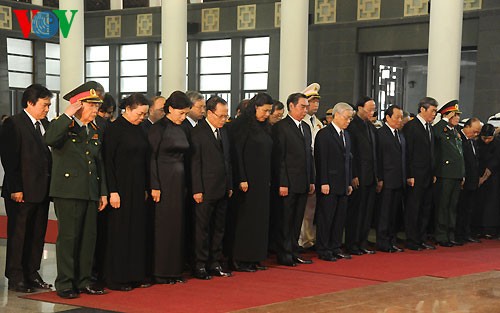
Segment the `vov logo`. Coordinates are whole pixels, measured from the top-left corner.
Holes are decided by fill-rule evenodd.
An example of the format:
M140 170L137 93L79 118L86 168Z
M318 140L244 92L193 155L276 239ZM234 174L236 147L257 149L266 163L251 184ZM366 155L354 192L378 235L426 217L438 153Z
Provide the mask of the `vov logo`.
M68 35L75 16L78 10L70 10L71 14L69 22L66 15L67 10L54 10L50 11L29 10L17 10L13 10L15 14L22 31L24 38L28 38L31 30L40 38L47 39L56 35L59 29L65 39ZM32 19L30 22L28 15L30 11L31 11Z

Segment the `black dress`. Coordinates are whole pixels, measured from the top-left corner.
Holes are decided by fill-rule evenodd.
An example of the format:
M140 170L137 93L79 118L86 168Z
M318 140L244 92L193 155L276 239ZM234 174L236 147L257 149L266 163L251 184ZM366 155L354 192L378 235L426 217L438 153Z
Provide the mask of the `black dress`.
M120 197L120 209L115 209L110 206L107 207L107 238L106 261L104 276L108 285L145 281L147 268L146 256L147 238L146 240L147 216L145 204L145 193L148 188L147 172L150 155L147 139L141 127L130 123L121 115L119 118L106 129L104 143L104 155L109 193L117 192Z
M162 278L180 277L183 271L184 262L185 240L184 236L186 181L184 160L187 156L190 147L187 134L183 127L172 122L168 119L164 118L153 125L149 132L149 141L152 149L151 162L151 189L161 190L160 202L156 203L155 214L154 256L153 275Z
M272 138L267 130L267 122L261 123L243 118L239 121L235 121L230 130L232 134L232 146L234 147L233 162L235 198L233 202L234 207L230 209L230 214L234 214L232 219L234 236L232 244L232 260L240 262L259 262L267 259L268 242L269 214L271 171ZM248 182L248 190L245 194L239 188L239 183Z

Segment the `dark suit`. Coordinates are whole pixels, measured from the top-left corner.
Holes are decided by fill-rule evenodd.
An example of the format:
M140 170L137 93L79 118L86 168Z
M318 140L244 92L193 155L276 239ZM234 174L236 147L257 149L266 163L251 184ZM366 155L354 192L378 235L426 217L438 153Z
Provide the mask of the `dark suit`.
M434 137L431 126L430 134L417 117L405 124L403 131L407 145L407 178L414 178L415 182L413 187L407 187L407 193L405 211L405 223L407 243L411 245L420 244L424 242L426 238L426 231L431 218L432 206L432 190L434 151Z
M317 235L316 250L320 256L329 256L340 253L342 241L342 235L346 216L348 187L350 186L352 178L352 165L351 142L349 133L344 131L345 144L331 122L329 125L319 131L315 140L315 161L317 174L316 183L317 205L315 219L317 227ZM329 185L330 191L328 195L321 193L321 185Z
M7 232L8 236L5 274L9 281L9 285L40 278L38 273L42 256L48 216L49 200L48 196L52 158L49 150L40 134L36 131L33 123L25 111L24 111L6 120L3 124L1 138L1 158L5 173L2 190L2 197L4 197L8 219ZM11 193L23 192L23 203L17 203L11 199ZM41 120L43 126L46 130L49 124L47 120Z
M279 189L279 187L288 187L288 196L282 198L282 204L280 218L279 222L280 226L280 235L278 241L278 254L279 260L288 263L292 262L293 258L298 254L298 242L308 193L310 185L314 183L314 167L312 153L312 137L310 127L305 123L301 123L303 132L297 126L290 116L288 116L273 126L273 150L274 186Z
M192 137L193 152L191 160L192 194L203 193L203 202L195 204L195 247L196 269L207 266L212 269L220 265L219 262L222 258L222 242L224 233L228 191L232 189L232 172L230 158L229 139L225 128L218 129L220 138L218 141L214 133L206 120L201 120L191 133Z
M403 193L406 183L406 165L405 161L406 155L406 141L404 135L398 131L399 141L393 132L385 123L384 126L377 130L377 162L378 180L383 182L381 197L380 212L377 227L377 249L387 250L391 249L396 243L396 220L398 210L402 207Z
M153 124L149 119L147 119L143 121L140 125L146 135L149 133L149 130Z
M366 248L367 241L370 229L375 200L377 159L376 154L376 127L369 121L365 122L356 114L347 129L350 136L352 144L352 155L353 153L352 167L353 177L359 178L359 187L355 189L349 199L345 229L345 243L347 248L352 251L358 250L360 248Z

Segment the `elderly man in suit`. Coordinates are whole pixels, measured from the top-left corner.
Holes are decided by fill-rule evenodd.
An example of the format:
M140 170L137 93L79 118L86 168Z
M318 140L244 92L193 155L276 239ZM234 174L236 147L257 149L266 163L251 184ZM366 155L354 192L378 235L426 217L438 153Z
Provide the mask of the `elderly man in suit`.
M312 137L310 127L302 121L307 112L308 104L307 97L301 93L294 93L287 98L288 116L273 126L273 141L274 185L279 187L279 194L282 202L281 213L279 218L280 234L278 241L278 263L287 266L294 266L298 263L303 264L309 264L313 261L304 258L299 255L299 247L298 242L308 194L312 194L314 190L314 167L312 153Z
M54 163L49 195L53 198L55 210L58 220L58 236L56 244L57 274L55 285L58 296L69 299L78 297L80 292L92 295L104 294L104 290L90 283L92 263L96 241L96 228L97 212L105 208L107 204L107 190L101 151L101 139L96 125L92 122L95 118L101 100L98 96L90 83L85 83L62 97L70 103L63 114L53 121L45 134L45 139L48 145L52 147L52 154Z
M7 230L8 236L5 275L9 279L8 288L14 291L28 293L33 292L35 288L50 289L51 285L44 282L38 272L40 268L48 217L49 201L48 196L52 158L49 150L42 137L48 127L46 116L49 111L53 94L44 86L37 84L33 84L24 91L22 99L23 111L9 118L4 122L1 137L1 158L5 173L2 191L8 219Z
M432 206L432 188L435 181L434 170L434 148L435 136L432 131L432 122L436 116L438 103L436 100L430 97L425 97L419 101L418 108L419 114L404 126L403 131L407 145L407 188L405 212L406 247L411 250L419 251L423 249L436 249L433 245L426 242L426 231L431 218Z
M195 261L194 276L199 279L211 279L210 274L222 277L230 277L231 273L224 271L219 263L222 258L222 242L224 234L226 214L228 199L232 194L232 171L230 157L229 137L224 126L228 116L228 106L225 100L217 96L213 96L207 100L207 118L199 121L197 126L192 131L193 154L191 160L192 194L196 203L194 213L195 223Z
M200 93L196 91L186 91L186 94L192 103L191 109L183 123L183 124L187 129L191 129L197 126L198 122L205 117L206 113L206 102L204 96Z
M320 259L327 261L335 261L340 258L350 258L341 249L347 206L347 198L352 192L352 160L350 135L346 130L353 117L353 109L349 104L341 102L335 105L332 112L334 117L333 122L318 132L315 143L315 160L317 175L316 183L317 195L317 206L316 215L317 235L316 250Z
M141 126L143 130L146 134L147 135L152 125L165 116L164 107L165 101L166 101L165 97L161 96L156 96L151 99L151 103L149 107L148 114L148 118L141 123Z
M403 249L396 246L396 220L398 210L402 207L403 201L403 194L406 183L406 165L405 161L406 155L406 142L404 136L400 132L403 116L403 110L395 104L385 110L385 122L383 126L377 130L377 176L378 180L377 185L377 192L381 192L381 200L377 226L376 246L379 251L388 252L403 252Z

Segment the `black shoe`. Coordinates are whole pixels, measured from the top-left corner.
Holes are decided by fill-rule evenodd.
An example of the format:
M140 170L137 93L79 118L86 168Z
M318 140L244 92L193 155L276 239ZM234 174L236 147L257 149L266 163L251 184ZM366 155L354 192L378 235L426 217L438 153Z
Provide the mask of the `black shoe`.
M407 242L405 246L406 246L407 249L417 251L422 251L422 247L420 245L413 243Z
M443 247L453 247L454 245L450 242L438 242L437 244Z
M364 254L362 250L360 249L350 249L348 250L351 255L357 255L359 256Z
M23 282L20 282L16 283L9 283L8 288L8 290L17 292L26 293L31 293L35 292L35 289L27 284L26 284Z
M104 289L96 286L94 285L89 285L85 287L79 289L81 293L85 293L91 295L104 295L105 293Z
M422 242L424 243L421 243L422 248L425 249L430 250L434 250L437 248L434 245L426 243L427 242Z
M292 259L293 258L288 257L286 258L282 258L278 257L277 259L277 263L281 265L287 266L294 267L297 265Z
M152 282L148 280L148 281L139 282L135 283L132 287L137 288L148 288L152 286L153 284Z
M360 248L360 251L364 254L375 254L376 252L376 251L364 248Z
M59 291L58 289L57 294L57 295L62 298L67 299L72 299L77 298L79 297L79 293L75 290L71 288L72 289L67 289Z
M186 283L186 279L181 276L177 276L179 277L174 277L170 279L175 283Z
M225 272L222 268L221 266L216 266L216 267L210 270L210 273L215 276L222 277L231 277L232 275L232 273L230 272Z
M52 285L45 282L40 278L34 278L36 279L29 280L28 283L31 287L39 289L50 289L53 287Z
M263 265L259 262L257 262L253 264L253 268L255 268L257 270L267 270L268 268L268 267Z
M402 248L397 247L399 246L394 245L391 247L397 251L395 252L404 252L404 249Z
M313 262L312 260L303 258L303 257L298 256L294 256L293 261L295 262L293 263L302 264L312 264Z
M457 240L458 241L452 240L449 242L455 246L463 246L464 244L464 242Z
M107 288L111 290L127 292L133 290L133 288L132 284L109 284L108 283Z
M481 240L471 237L469 237L465 240L468 242L473 243L481 243Z
M390 248L378 248L379 251L387 253L394 253L398 251L392 247L388 247Z
M158 284L174 284L177 282L171 278L155 277L155 283Z
M205 268L199 268L194 270L193 276L198 279L205 280L210 280L212 278L207 272Z
M318 255L318 258L321 260L332 262L338 261L337 260L334 256L330 255Z
M251 265L251 264L239 262L235 262L234 261L233 266L234 271L243 272L256 272L257 268Z
M335 253L333 253L333 256L338 259L350 259L353 257L350 254L342 252L343 251L338 251Z

